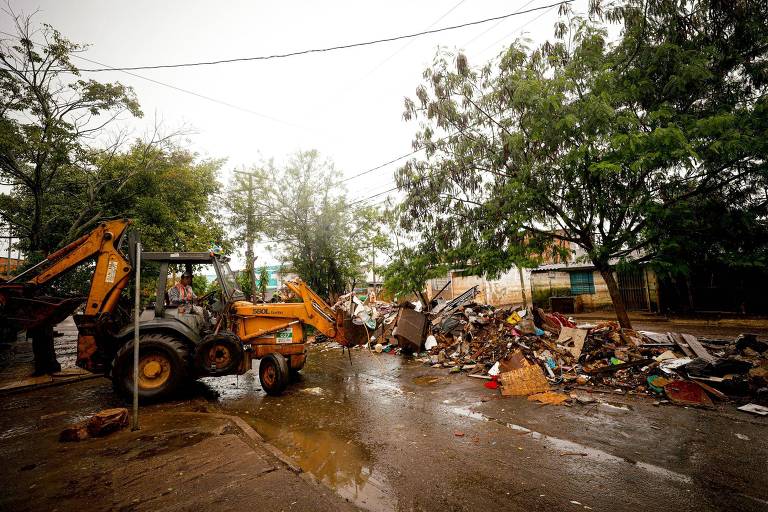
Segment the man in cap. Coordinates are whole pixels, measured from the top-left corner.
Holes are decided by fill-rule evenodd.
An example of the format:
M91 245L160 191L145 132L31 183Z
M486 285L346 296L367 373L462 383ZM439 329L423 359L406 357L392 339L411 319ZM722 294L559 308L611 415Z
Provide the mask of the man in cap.
M192 305L197 298L192 288L192 275L191 271L185 271L181 276L181 280L168 290L168 297L170 305Z

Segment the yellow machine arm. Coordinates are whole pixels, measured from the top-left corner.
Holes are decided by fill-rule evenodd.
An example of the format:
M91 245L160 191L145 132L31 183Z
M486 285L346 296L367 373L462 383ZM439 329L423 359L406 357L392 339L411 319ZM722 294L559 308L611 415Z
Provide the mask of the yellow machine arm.
M129 281L131 269L131 265L114 245L132 221L123 219L102 222L93 231L50 255L43 262L48 264L41 272L27 281L27 285L42 285L71 270L88 259L97 256L96 265L85 310L85 315L95 315L100 313L113 311L121 293Z
M358 336L354 333L354 327L349 319L345 320L341 312L336 312L319 296L300 279L297 278L285 284L303 302L253 304L249 302L239 302L235 304L235 313L240 319L240 328L238 334L245 343L277 331L286 329L298 323L311 325L323 334L345 346L350 346L357 343Z

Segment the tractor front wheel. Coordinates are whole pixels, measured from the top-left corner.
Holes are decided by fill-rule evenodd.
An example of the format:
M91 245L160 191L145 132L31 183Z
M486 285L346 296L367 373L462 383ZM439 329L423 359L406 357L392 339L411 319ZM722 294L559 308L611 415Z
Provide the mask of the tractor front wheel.
M149 401L166 399L177 393L188 377L189 354L185 345L171 336L156 334L141 335L139 346L139 365L138 388L139 398L143 401ZM118 393L126 397L131 397L133 392L133 340L123 346L117 353L113 362L112 375L113 385Z
M262 358L259 367L259 376L262 388L268 395L277 396L281 394L285 389L289 380L289 371L287 362L284 356L278 353L273 353Z

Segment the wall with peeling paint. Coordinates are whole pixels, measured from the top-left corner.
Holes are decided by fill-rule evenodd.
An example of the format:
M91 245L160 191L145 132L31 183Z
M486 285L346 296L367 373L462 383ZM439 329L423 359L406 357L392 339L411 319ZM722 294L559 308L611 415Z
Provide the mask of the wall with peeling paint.
M495 306L531 304L531 271L523 268L523 281L521 285L520 274L518 268L514 267L496 279L490 280L483 276L465 276L458 270L451 271L445 278L432 280L427 283L427 297L431 300L443 287L449 278L451 282L439 296L449 300L461 294L474 286L478 286L479 290L478 300Z

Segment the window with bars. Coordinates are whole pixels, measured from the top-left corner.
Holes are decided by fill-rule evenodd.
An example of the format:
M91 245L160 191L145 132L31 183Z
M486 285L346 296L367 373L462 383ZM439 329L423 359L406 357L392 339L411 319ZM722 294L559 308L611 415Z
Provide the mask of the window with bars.
M572 295L587 294L594 294L595 292L593 274L591 271L582 271L578 272L571 272L570 277L571 291Z

